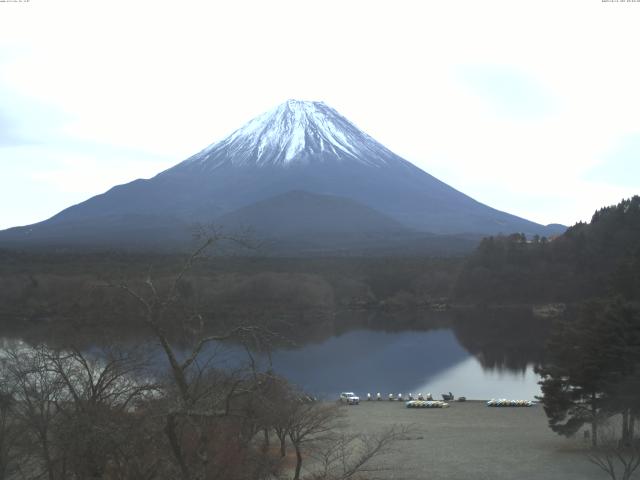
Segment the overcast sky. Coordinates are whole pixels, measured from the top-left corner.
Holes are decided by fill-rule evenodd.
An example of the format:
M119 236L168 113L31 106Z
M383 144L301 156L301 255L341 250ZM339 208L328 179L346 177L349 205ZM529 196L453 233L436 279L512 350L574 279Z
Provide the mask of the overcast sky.
M153 176L230 133L250 119L289 98L324 101L390 149L459 190L488 205L544 224L555 222L567 224L589 219L594 210L640 192L640 3L594 0L346 1L120 1L8 0L0 2L0 228L37 222L120 183Z

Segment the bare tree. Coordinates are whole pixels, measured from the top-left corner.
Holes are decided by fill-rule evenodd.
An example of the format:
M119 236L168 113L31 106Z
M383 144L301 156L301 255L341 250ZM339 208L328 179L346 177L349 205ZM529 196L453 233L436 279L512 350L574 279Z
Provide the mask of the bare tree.
M25 452L23 458L25 466L23 470L30 471L34 477L39 476L53 480L64 477L66 473L64 452L56 447L54 438L56 425L60 415L59 405L64 399L64 386L60 379L49 372L48 353L44 346L33 349L15 349L7 351L4 364L4 375L12 390L15 401L15 407L12 412L15 420L28 436L28 443L34 446L33 451Z
M626 441L618 440L615 430L612 426L608 426L605 431L601 426L601 431L599 445L590 449L587 454L588 460L599 468L608 475L611 480L629 480L640 465L640 440L631 438Z
M58 404L61 417L57 430L56 444L66 452L67 466L78 478L103 478L109 469L114 470L126 468L125 452L130 449L136 437L131 430L132 425L140 427L140 415L131 415L136 406L153 399L159 391L155 382L148 380L147 363L138 353L114 348L109 348L91 356L76 349L65 351L52 350L46 353L48 371L63 383L65 391L64 401Z
M274 431L279 443L279 452L281 458L286 456L286 449L288 436L292 421L292 415L294 414L299 403L305 401L305 396L292 387L287 380L279 376L272 372L267 372L264 376L267 381L260 398L263 430Z
M393 426L377 434L368 435L360 434L342 434L332 436L324 447L313 452L313 456L318 465L317 471L307 477L311 480L344 480L360 478L362 474L369 475L382 472L387 468L379 462L381 457L389 453L393 444L398 440L405 437L411 429L407 426Z
M0 480L9 480L18 470L21 459L18 446L22 439L23 433L16 421L13 414L16 406L12 390L3 379L0 379Z
M99 357L90 357L77 350L63 351L41 346L33 348L23 346L9 351L3 363L3 383L11 389L11 398L7 400L8 424L19 430L24 438L20 459L20 470L23 477L30 478L46 477L51 480L73 478L104 478L108 470L114 471L121 467L126 469L128 460L123 453L131 449L136 437L131 428L139 428L141 417L133 414L136 405L153 397L157 387L141 378L143 371L137 355L121 352L102 353Z
M296 454L296 465L293 480L300 480L303 458L303 449L310 444L319 442L328 438L337 426L337 421L341 416L340 406L336 404L326 404L314 402L308 402L298 401L293 407L289 415L289 424L287 428L288 435Z
M208 250L224 241L247 245L243 240L215 233L206 238L194 252L187 257L182 267L167 286L158 285L149 274L141 286L136 288L127 282L109 282L109 286L118 288L129 296L139 308L138 320L148 327L157 341L169 365L169 381L165 388L165 401L166 409L164 431L173 456L184 480L197 480L216 476L213 459L216 455L215 429L220 426L222 419L233 417L242 418L241 445L246 447L257 431L255 421L246 415L251 402L245 400L256 391L255 374L253 379L219 372L216 368L215 358L207 351L211 344L233 339L244 344L263 344L270 334L263 329L249 325L240 325L216 335L204 335L204 320L198 308L187 307L184 303L183 289L185 278L196 262L206 256ZM194 340L190 347L179 351L173 344L166 328L167 324L189 327ZM245 412L239 412L235 406L241 402Z

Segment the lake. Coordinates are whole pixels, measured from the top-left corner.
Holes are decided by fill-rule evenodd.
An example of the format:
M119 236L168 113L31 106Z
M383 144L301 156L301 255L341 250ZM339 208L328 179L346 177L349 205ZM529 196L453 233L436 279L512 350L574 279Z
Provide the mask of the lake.
M542 350L549 323L532 317L527 312L506 310L492 311L464 310L440 315L420 313L412 316L380 314L362 316L352 313L334 317L328 322L313 322L312 326L291 328L290 336L295 338L295 345L275 347L269 355L253 352L254 358L262 368L272 367L274 371L309 393L320 398L336 398L340 391L353 391L361 397L379 392L386 398L389 394L432 393L435 399L448 392L471 399L507 398L532 399L541 393L533 366L541 361ZM232 367L248 362L247 352L240 346L226 343L213 345L208 350L209 355L215 352L217 365ZM137 348L143 344L151 345L150 340L130 337L126 343ZM158 365L164 363L164 355L153 346Z
M439 329L428 331L387 332L364 330L354 331L328 339L322 343L304 346L298 349L276 351L272 355L273 368L294 383L317 395L326 396L336 395L339 391L354 391L363 398L369 392L373 394L379 392L386 396L390 393L432 393L435 397L450 391L457 396L465 396L470 399L484 399L502 397L531 399L540 392L533 366L529 365L522 371L513 371L506 368L485 368L478 359L460 345L452 329Z
M452 392L456 397L464 396L470 399L506 398L531 399L540 394L537 375L533 372L533 363L521 358L519 368L483 364L484 354L474 355L461 344L454 329L442 328L424 331L416 330L393 332L360 329L329 337L322 341L293 348L279 348L270 353L270 362L274 371L313 395L324 398L334 398L342 391L353 391L362 398L368 393L375 395L378 391L386 398L388 394L429 393L438 398L443 393ZM239 348L231 346L216 346L219 361L235 364L247 354ZM262 367L267 367L269 360L268 356L257 354L256 358Z

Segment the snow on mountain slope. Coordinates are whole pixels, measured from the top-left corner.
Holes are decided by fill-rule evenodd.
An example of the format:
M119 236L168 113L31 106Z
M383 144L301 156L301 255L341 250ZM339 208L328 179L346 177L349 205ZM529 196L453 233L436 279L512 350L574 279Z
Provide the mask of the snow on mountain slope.
M262 166L275 165L286 166L294 163L307 162L313 157L321 161L352 161L371 166L380 166L405 162L358 128L332 108L321 102L289 100L250 121L223 140L209 146L185 162L189 164L200 164L212 170L224 164L237 166L250 165Z
M480 203L391 152L324 103L290 100L252 120L221 141L211 145L195 155L150 179L139 179L112 189L66 209L44 222L0 233L0 245L4 239L23 244L59 242L81 230L86 245L92 242L131 244L131 240L149 238L160 244L186 225L226 221L230 223L249 220L261 227L266 236L286 232L293 238L310 231L345 232L344 225L349 224L360 232L390 232L402 227L406 232L393 237L393 245L402 248L400 239L413 238L413 232L452 235L465 234L480 235L519 232L530 234L550 235L548 228ZM385 227L382 217L398 223L396 228ZM292 207L286 203L306 202L306 209ZM293 191L298 195L284 195Z

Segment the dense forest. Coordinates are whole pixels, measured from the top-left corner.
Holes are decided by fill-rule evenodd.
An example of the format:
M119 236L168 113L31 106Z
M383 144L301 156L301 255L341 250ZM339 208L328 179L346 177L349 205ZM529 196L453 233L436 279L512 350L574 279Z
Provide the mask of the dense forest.
M635 196L616 205L597 210L590 223L579 223L570 228L561 236L551 239L537 237L527 238L521 234L485 238L474 253L467 260L457 280L454 296L460 301L484 303L513 303L578 302L591 297L606 296L615 292L628 300L640 299L640 197Z
M522 234L485 238L470 257L331 257L297 258L234 256L215 256L203 258L181 282L180 287L190 302L196 303L213 323L233 322L238 318L283 317L307 324L342 310L364 310L387 311L441 309L453 305L532 305L558 302L576 304L587 298L617 294L628 300L640 299L640 196L596 212L590 223L578 223L556 238L526 237ZM112 252L72 253L25 252L0 250L0 325L5 332L69 326L75 329L80 325L90 328L127 322L127 305L104 286L115 282L142 283L150 276L160 284L171 278L184 260L184 256Z
M334 319L337 311L363 311L390 312L439 308L446 304L462 262L460 258L395 257L363 258L294 258L218 257L202 258L180 282L180 290L190 307L201 311L208 327L223 329L248 320L276 328L278 323L310 326ZM31 332L94 332L126 326L129 331L133 328L129 319L133 305L108 285L125 282L136 286L143 285L148 277L161 285L171 280L184 260L184 256L139 255L118 253L52 254L5 251L0 253L0 326L5 334L25 335Z

